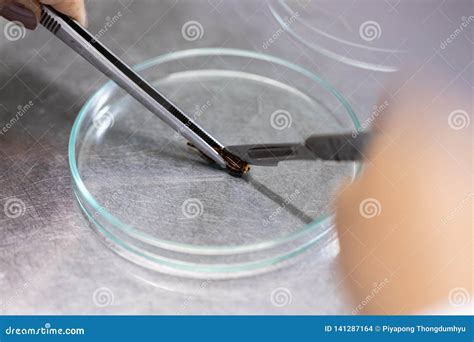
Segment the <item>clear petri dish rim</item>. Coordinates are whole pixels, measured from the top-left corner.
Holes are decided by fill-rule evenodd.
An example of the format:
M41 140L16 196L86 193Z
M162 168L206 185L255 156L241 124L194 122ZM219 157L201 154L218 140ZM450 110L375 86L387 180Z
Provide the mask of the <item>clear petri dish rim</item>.
M274 240L239 246L198 246L170 241L156 238L122 222L97 201L87 188L81 178L76 158L77 154L76 145L80 129L85 122L90 106L113 87L118 87L112 81L108 81L82 107L73 125L70 136L68 150L68 158L75 191L77 196L86 201L88 205L114 227L133 237L157 247L172 251L202 255L226 255L255 252L277 247L295 240L325 224L332 220L333 214L329 213L321 216L303 227L299 231ZM325 81L310 71L300 66L274 56L244 50L224 48L202 48L198 49L185 50L169 53L153 58L135 66L134 69L139 72L156 65L175 60L185 58L208 56L224 56L249 58L280 65L301 74L322 86L339 101L347 113L354 126L354 131L359 131L361 127L358 118L349 104L337 90ZM305 250L308 246L304 244L300 250ZM296 253L288 253L288 257ZM83 210L87 211L82 205Z
M277 23L297 41L313 50L314 51L341 63L362 69L381 72L392 73L398 71L398 67L389 63L369 61L361 57L357 57L346 55L327 47L323 44L310 42L305 38L291 25L285 24L285 18L294 17L297 12L288 4L286 0L278 0L273 3L268 4L271 13ZM358 49L382 54L384 60L389 54L395 54L402 55L407 53L407 50L396 48L384 48L357 43L344 38L333 35L309 24L303 19L297 18L297 23L306 30L334 42L338 42L341 46L352 47Z

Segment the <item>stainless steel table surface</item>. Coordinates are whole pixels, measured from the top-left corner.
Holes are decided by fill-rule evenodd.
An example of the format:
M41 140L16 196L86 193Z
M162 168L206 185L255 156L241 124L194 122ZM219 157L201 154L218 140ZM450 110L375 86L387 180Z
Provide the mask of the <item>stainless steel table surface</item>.
M272 272L238 280L220 281L190 281L146 272L122 259L104 246L87 223L75 202L67 160L67 146L72 122L85 101L106 79L42 28L17 39L6 39L6 34L0 35L0 126L9 128L0 135L0 298L0 314L349 314L352 306L343 284L349 275L338 270L337 258L339 249L337 240L315 248L297 263ZM196 47L228 47L254 50L276 55L304 66L324 77L346 97L361 119L367 118L375 101L382 96L391 96L383 90L387 74L361 70L338 63L314 52L284 33L266 50L262 44L280 28L269 12L267 1L227 1L219 0L181 1L122 0L92 1L88 2L90 30L101 35L101 40L131 65L164 53ZM385 11L398 11L402 22L409 11L412 25L400 25L400 46L409 45L421 37L418 58L426 63L432 60L445 65L450 71L448 82L463 82L472 88L472 27L455 41L449 49L440 50L440 43L452 34L462 21L462 16L474 15L471 1L410 1L413 9L408 11L406 2L384 0ZM195 41L184 40L180 28L189 20L199 21L204 29L202 38ZM11 198L20 198L27 208L20 217L8 217L3 211L4 204ZM10 119L22 108L29 108L24 114L11 125ZM349 11L358 11L357 1L345 1ZM7 21L0 19L1 32L6 32ZM108 26L115 16L120 19Z

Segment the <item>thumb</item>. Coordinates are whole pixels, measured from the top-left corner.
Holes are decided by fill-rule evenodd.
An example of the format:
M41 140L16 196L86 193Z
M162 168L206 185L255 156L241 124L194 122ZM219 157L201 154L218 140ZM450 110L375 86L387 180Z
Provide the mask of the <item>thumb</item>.
M17 21L23 24L26 28L31 30L35 29L38 23L41 13L41 11L38 0L0 0L0 15L8 20L13 21Z

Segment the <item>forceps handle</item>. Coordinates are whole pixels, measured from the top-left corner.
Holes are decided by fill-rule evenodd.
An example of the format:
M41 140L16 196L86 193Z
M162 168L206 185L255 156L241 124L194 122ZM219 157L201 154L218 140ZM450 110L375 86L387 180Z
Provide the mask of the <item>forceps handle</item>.
M224 147L188 117L168 99L159 92L97 40L93 35L72 19L46 5L42 5L41 24L52 33L127 92L145 106L149 110L182 135L207 156L213 160L222 167L226 168L226 163L218 151Z

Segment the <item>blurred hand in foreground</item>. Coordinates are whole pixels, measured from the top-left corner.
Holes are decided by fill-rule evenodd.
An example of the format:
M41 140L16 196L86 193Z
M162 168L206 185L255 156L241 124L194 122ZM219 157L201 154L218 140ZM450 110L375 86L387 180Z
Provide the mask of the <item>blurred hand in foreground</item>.
M415 73L402 74L399 82L394 82L387 98L379 108L386 107L375 117L373 129L377 134L366 153L366 163L358 179L343 190L337 203L336 221L341 249L340 254L343 275L354 300L353 313L369 314L452 313L468 314L472 297L472 255L473 239L472 222L474 194L472 172L472 129L470 125L472 108L470 93L452 86L446 88L447 80L439 78L439 70L429 73L438 77L411 77Z

